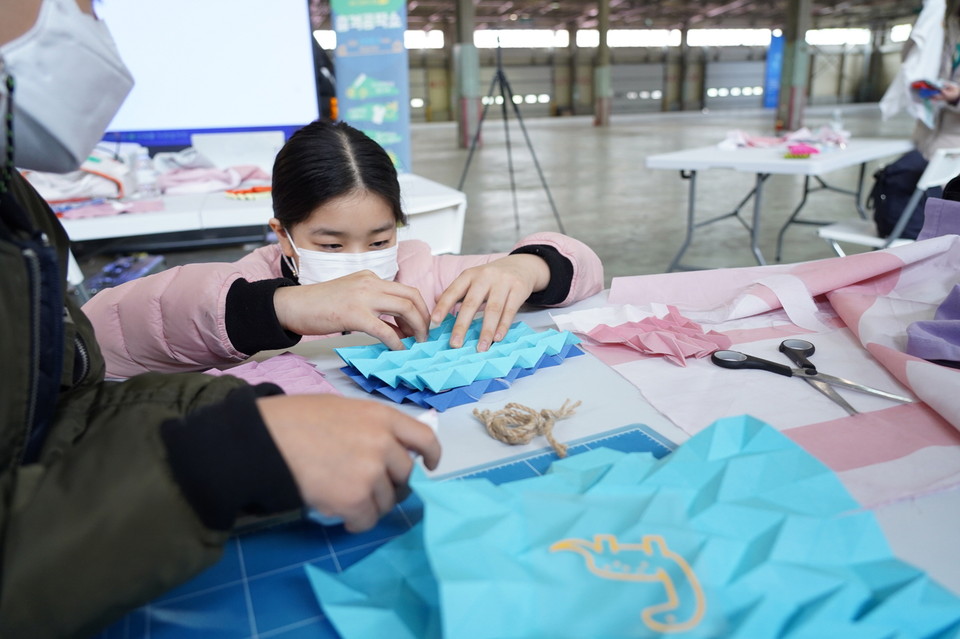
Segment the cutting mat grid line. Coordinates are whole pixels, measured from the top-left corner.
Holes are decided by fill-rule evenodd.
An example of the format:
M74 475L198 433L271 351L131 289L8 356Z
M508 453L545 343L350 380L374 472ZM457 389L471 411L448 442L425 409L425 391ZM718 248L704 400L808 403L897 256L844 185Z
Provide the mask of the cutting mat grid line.
M299 639L338 639L338 634L325 617L310 588L303 568L307 563L332 572L343 571L389 541L406 532L422 519L423 503L414 495L393 509L371 530L356 534L347 533L342 526L324 527L308 520L298 520L234 536L226 545L220 561L193 579L129 614L99 634L98 639ZM496 484L542 475L558 457L551 449L541 449L436 478L441 481L483 477ZM571 442L567 453L572 455L599 447L607 447L626 452L649 452L660 459L676 446L645 425L633 424L603 434Z

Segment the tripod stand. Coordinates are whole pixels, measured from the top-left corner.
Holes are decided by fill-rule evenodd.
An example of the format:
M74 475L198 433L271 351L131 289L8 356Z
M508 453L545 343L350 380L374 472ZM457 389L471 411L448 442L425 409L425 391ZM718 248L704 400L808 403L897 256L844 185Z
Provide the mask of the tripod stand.
M496 70L487 92L487 96L493 96L494 87L498 87L500 96L502 100L501 105L508 159L508 168L516 228L519 232L520 227L515 178L509 128L507 104L511 105L524 136L528 148L561 233L566 233L563 226L525 126L518 106L514 99L513 91L503 70L501 49L498 45L496 61ZM475 133L473 137L464 169L457 189L462 191L473 156L480 138L482 127L490 105L489 100L484 106Z

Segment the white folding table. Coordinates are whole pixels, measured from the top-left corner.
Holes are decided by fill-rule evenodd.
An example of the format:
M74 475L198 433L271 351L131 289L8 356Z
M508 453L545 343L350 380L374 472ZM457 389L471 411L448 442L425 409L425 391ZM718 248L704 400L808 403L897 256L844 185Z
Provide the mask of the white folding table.
M75 219L61 219L62 223L72 242L150 235L175 232L258 226L265 227L273 215L271 198L240 200L228 198L223 192L163 196L164 209L160 211ZM401 189L401 201L409 223L399 230L399 239L420 239L428 243L435 254L460 252L467 199L463 192L414 174L405 173L398 176Z
M686 234L682 245L667 270L698 268L680 263L692 240L696 229L730 217L735 217L750 231L752 252L760 266L767 263L759 247L759 236L763 183L772 175L804 175L802 198L778 234L776 258L779 262L784 232L793 223L822 225L828 222L798 219L810 192L827 189L855 196L858 213L865 218L866 214L861 204L865 169L868 162L907 152L913 148L912 142L898 139L863 138L851 140L844 148L828 149L804 159L785 158L785 146L758 148L722 149L715 145L649 156L645 165L652 169L671 169L680 171L681 178L689 180L689 191ZM698 171L709 169L730 169L740 172L756 174L755 185L732 211L700 222L696 221L696 178ZM827 173L857 165L861 166L856 189L843 189L826 184L823 178ZM753 214L749 223L740 216L740 211L753 197ZM811 178L816 182L812 187Z

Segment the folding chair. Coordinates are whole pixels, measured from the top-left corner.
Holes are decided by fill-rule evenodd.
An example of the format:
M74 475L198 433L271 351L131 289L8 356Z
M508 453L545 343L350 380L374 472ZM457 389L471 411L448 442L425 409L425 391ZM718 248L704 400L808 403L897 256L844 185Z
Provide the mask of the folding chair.
M838 256L846 255L839 243L855 244L880 249L907 244L915 240L900 237L913 214L923 194L930 188L944 185L960 173L960 148L938 149L931 158L906 206L888 237L879 237L875 222L869 219L857 219L830 224L819 228L818 235L829 243Z

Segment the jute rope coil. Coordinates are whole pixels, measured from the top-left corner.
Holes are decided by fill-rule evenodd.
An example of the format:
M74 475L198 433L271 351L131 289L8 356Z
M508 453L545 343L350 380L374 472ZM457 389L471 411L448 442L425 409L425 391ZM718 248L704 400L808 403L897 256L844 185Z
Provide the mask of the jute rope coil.
M544 435L559 457L564 458L567 453L567 446L557 441L553 436L552 429L556 421L571 416L582 401L571 403L569 399L557 410L543 409L539 411L517 403L508 403L504 408L497 411L474 409L473 413L484 425L488 433L497 440L512 445L527 444L537 435Z

